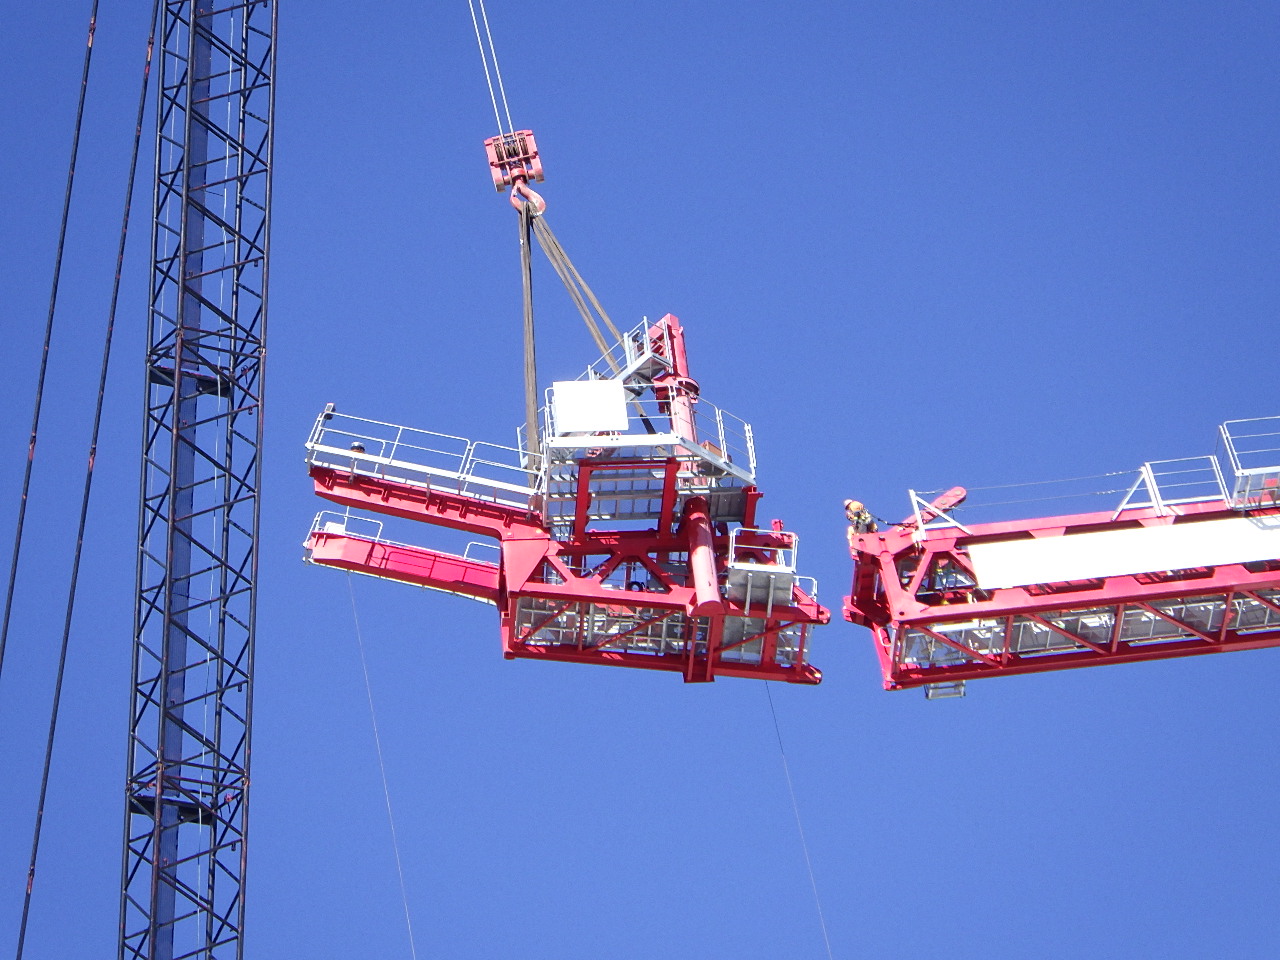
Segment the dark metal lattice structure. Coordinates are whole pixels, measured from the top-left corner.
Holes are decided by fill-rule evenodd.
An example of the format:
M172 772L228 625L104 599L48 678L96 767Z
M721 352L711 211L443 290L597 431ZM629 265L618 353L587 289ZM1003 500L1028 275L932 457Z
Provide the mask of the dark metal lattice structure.
M162 8L152 266L134 654L134 693L129 752L119 958L241 958L257 570L258 499L263 418L262 381L269 225L276 6L274 0L213 3L166 2Z

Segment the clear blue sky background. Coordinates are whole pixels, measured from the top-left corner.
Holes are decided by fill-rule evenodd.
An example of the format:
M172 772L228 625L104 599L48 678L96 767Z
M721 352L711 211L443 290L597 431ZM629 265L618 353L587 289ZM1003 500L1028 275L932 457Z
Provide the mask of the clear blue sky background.
M764 511L802 534L801 563L836 609L850 574L839 500L856 495L890 518L906 511L905 489L1081 476L1212 451L1220 420L1277 413L1276 311L1280 296L1280 7L1268 2L742 2L490 4L516 123L536 130L548 170L549 221L621 325L673 311L683 319L705 396L756 425ZM251 957L409 956L344 575L302 565L300 544L315 509L300 446L320 406L505 443L520 417L519 292L514 214L491 190L480 144L493 125L465 3L283 3L281 10L267 460L249 892ZM1276 650L982 682L957 702L882 692L868 634L836 619L813 644L821 688L772 688L835 958L1275 958L1280 937ZM822 958L825 951L763 687L745 680L693 686L650 672L502 661L491 607L362 579L355 582L420 957L540 960ZM16 930L89 406L149 5L105 0L80 169L18 614L0 694L0 950ZM28 956L108 956L115 951L146 272L143 229L130 268ZM88 3L6 4L0 39L0 284L5 322L0 404L0 535L9 538L20 480ZM561 290L539 277L542 377L574 377L595 353Z

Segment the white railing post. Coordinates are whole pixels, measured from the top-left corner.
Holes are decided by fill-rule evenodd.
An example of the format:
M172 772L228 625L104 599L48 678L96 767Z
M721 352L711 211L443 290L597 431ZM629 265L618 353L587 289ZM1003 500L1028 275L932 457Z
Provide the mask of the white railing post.
M468 482L474 458L475 441L468 441L460 465L458 473L458 492L462 494L466 494L469 488Z
M399 426L396 431L395 438L393 441L391 450L386 457L390 460L396 460L396 453L400 445L404 429L404 426Z
M1140 471L1150 494L1152 503L1158 516L1166 516L1169 512L1163 501L1155 474L1149 461L1143 465Z

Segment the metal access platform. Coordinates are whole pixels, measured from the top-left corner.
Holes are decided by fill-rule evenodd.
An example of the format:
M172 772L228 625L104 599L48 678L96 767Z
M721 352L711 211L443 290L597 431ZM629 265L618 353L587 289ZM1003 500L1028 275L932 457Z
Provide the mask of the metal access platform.
M1024 520L965 523L951 506L965 495L960 487L948 492L945 502L934 505L912 492L913 514L889 530L850 534L854 573L851 595L844 600L844 618L872 630L887 690L924 686L929 697L960 696L968 679L1280 646L1280 417L1227 422L1220 430L1223 455L1144 463L1118 506L1112 510Z
M317 495L346 509L319 514L306 541L306 558L314 563L452 593L498 606L504 656L677 671L689 682L736 676L814 684L822 677L807 661L810 630L830 618L816 598L816 582L795 572L797 537L776 520L764 530L757 527L754 443L750 426L702 399L688 371L683 329L673 315L629 331L577 380L555 382L547 392L536 443L517 433L517 446L507 447L340 414L330 405L321 413L307 442L307 459ZM488 539L455 554L382 538L382 522L351 511L428 523Z

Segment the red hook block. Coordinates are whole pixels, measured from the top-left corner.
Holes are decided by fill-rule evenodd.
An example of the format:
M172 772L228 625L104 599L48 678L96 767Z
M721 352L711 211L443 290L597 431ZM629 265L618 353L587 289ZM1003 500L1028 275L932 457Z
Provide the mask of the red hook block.
M527 129L489 138L484 141L495 187L499 192L519 181L543 182L544 178L542 166L532 132Z

